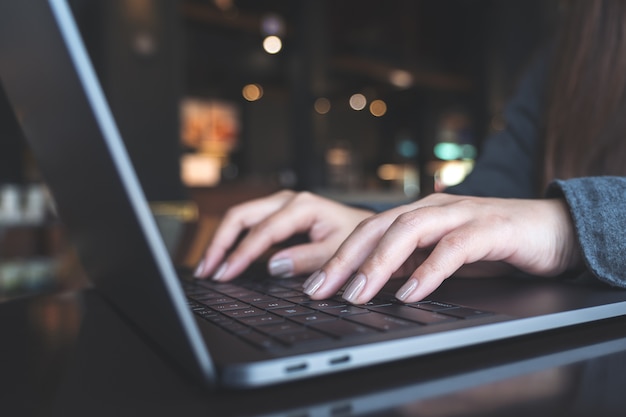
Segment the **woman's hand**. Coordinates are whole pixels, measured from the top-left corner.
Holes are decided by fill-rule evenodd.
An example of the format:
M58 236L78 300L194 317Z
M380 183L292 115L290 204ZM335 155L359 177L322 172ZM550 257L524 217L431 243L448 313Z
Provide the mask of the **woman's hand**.
M242 272L254 261L275 244L282 242L294 235L304 233L308 234L310 242L290 247L279 251L270 258L268 265L269 273L275 276L285 277L312 272L320 268L333 254L339 246L361 221L374 213L368 211L352 208L307 192L297 193L290 191L282 191L267 197L250 201L233 207L228 211L217 229L205 254L196 271L196 277L205 277L212 276L213 280L226 281L234 278ZM241 232L247 232L244 238L237 242Z
M342 296L351 303L360 304L369 301L393 275L409 276L406 282L398 291L395 297L406 302L414 302L422 299L433 291L447 278L459 270L459 275L472 276L502 274L503 266L542 276L553 276L580 265L581 257L571 219L563 201L557 199L543 200L520 200L466 197L443 194L434 194L419 201L372 216L363 221L324 265L305 282L305 292L315 299L323 299L333 295L352 277Z

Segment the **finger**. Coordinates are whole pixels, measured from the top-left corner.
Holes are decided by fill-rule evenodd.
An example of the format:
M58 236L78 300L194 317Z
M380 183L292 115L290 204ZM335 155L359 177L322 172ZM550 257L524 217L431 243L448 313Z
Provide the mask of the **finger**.
M314 299L323 299L334 295L357 270L369 254L376 246L380 238L402 209L398 209L386 212L373 216L362 222L356 228L341 245L335 253L314 276L310 282L305 282L305 292Z
M443 281L451 276L463 266L483 260L496 260L500 255L493 255L493 248L499 246L497 236L484 228L476 225L467 225L451 232L442 237L430 254L415 271L404 286L398 290L396 297L405 302L413 302L421 300L426 297L439 287Z
M262 221L250 228L248 234L240 241L238 245L227 257L224 263L213 278L220 281L226 281L232 279L242 273L247 267L275 244L283 241L296 234L308 231L318 215L317 206L310 204L301 204L301 199L294 198L278 210L274 212Z
M271 257L268 263L268 271L271 275L276 277L287 278L299 275L308 274L318 270L333 254L333 250L329 248L328 241L319 241L295 246L279 251Z
M261 221L280 208L293 197L293 193L289 191L282 191L265 198L253 200L234 207L227 212L216 230L206 251L204 256L199 265L196 272L196 276L201 277L205 277L213 273L223 261L226 254L233 246L243 231L248 229Z
M429 206L410 211L399 216L382 236L374 250L369 254L360 267L354 279L345 290L343 297L348 301L355 304L365 303L375 296L396 271L400 269L417 250L431 247L444 235L465 222L465 217L453 214L453 209L447 206L439 207L433 207Z

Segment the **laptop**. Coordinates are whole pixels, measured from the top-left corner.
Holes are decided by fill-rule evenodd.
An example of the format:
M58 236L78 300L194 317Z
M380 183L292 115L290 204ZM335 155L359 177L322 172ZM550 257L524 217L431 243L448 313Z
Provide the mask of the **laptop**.
M386 289L366 306L344 305L340 297L315 303L299 292L299 279L271 279L254 270L230 283L220 284L181 277L169 256L83 44L72 13L65 0L32 0L0 3L0 80L57 206L57 210L96 289L156 348L207 387L252 388L337 372L600 320L626 314L626 292L595 283L522 277L447 280L427 301L404 305L393 300L394 288Z

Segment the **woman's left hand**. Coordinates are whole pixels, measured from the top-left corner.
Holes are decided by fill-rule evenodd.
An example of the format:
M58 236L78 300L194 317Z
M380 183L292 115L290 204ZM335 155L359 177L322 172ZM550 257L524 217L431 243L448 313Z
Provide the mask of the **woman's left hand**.
M305 292L315 299L327 298L333 295L352 277L350 284L345 288L343 297L351 303L361 304L371 300L392 276L408 276L406 283L398 290L396 297L405 302L419 301L430 294L446 279L457 272L462 276L481 276L501 274L504 268L513 268L539 276L554 276L581 264L581 257L572 222L565 203L561 199L523 200L469 197L444 194L434 194L420 200L373 216L361 222L320 270L313 274L305 284Z

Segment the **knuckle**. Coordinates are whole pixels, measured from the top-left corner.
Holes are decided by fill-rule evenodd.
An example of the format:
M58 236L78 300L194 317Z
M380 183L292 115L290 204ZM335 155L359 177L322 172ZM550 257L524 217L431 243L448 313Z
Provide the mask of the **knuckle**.
M395 223L404 228L414 229L420 224L422 223L423 215L424 217L424 212L428 211L428 208L421 209L403 213L396 218Z
M263 221L251 227L248 232L248 239L258 241L263 241L268 240L272 236L273 228L270 222Z
M331 269L343 270L350 265L349 257L344 254L340 249L332 257L328 262L327 265L328 268Z
M443 237L442 237L439 244L447 251L459 254L460 253L465 253L467 249L468 245L468 236L461 234L449 234Z
M284 189L286 190L281 190L276 192L274 195L275 196L281 198L290 198L294 196L295 194L295 192L290 190L288 190Z
M459 268L454 268L450 269L450 265L446 265L444 261L440 259L434 259L431 257L429 257L421 264L419 268L421 275L431 281L440 282L447 278L452 272Z
M241 218L242 208L241 206L234 206L230 208L224 213L224 214L222 218L222 223L229 224L234 223L238 223L240 218Z
M484 212L485 208L483 204L474 197L461 197L453 202L453 207L466 212Z
M387 229L387 228L391 222L388 215L386 217L385 213L381 213L372 215L360 221L356 227L355 230L367 236L376 235L383 231Z
M355 230L359 231L360 232L366 232L374 229L379 227L377 225L378 221L378 217L379 216L375 215L361 221L356 227Z
M387 258L383 255L377 252L375 252L368 256L365 262L363 267L368 270L382 270L386 267L388 262Z
M293 193L291 197L291 202L298 205L306 205L310 204L320 197L318 197L312 193L307 191L302 191L297 193Z

